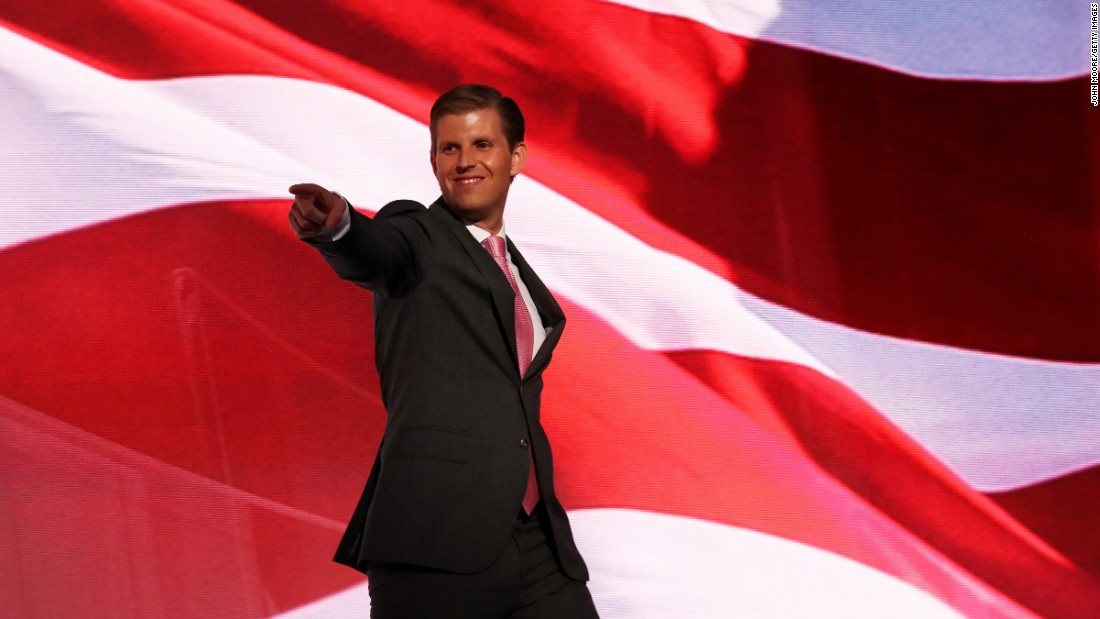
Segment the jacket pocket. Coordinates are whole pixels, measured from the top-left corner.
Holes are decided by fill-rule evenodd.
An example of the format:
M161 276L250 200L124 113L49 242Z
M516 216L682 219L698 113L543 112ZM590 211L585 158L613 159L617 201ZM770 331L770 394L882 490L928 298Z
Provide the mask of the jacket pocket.
M391 439L387 439L390 458L430 458L459 463L468 463L471 446L471 437L465 431L436 428L406 428L398 431Z

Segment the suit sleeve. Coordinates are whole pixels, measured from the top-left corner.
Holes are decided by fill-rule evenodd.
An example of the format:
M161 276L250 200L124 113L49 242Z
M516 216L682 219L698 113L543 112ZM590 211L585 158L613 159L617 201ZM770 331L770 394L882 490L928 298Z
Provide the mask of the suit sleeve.
M400 200L386 205L372 219L352 209L349 232L335 242L312 242L308 239L303 240L318 249L326 261L342 279L348 280L379 294L387 296L399 296L412 290L422 279L424 266L430 246L426 231L417 215L427 212L425 207L416 201Z

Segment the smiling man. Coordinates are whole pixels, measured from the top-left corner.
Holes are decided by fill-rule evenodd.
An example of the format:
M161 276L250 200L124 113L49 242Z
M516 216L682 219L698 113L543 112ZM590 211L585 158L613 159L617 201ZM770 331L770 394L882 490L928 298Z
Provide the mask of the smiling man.
M505 233L504 213L510 185L525 165L524 119L516 103L489 86L463 85L440 96L431 109L431 165L443 196L429 207L407 200L389 203L372 219L356 212L344 198L313 183L291 186L290 225L299 237L316 247L338 275L373 291L376 360L387 417L385 432L365 489L334 558L369 575L372 618L414 618L597 618L587 586L588 570L575 545L566 513L555 495L550 444L540 422L542 376L566 321L560 307Z

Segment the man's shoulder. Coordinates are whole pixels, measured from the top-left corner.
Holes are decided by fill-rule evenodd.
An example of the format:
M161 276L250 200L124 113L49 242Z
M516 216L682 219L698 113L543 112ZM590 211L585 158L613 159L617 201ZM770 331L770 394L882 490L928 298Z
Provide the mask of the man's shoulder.
M390 202L377 212L374 219L383 219L403 215L407 216L427 213L427 208L419 202L412 200L403 199Z

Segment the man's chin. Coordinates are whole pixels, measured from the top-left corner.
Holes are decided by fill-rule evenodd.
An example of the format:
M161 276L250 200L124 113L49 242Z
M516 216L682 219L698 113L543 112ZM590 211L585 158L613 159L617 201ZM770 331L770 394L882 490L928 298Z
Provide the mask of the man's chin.
M448 205L452 207L455 211L472 215L480 213L486 213L492 209L482 201L469 196L445 196L444 197Z
M443 198L448 209L456 216L468 223L473 223L483 218L484 209L479 205L466 200L457 200L453 197L444 195Z

